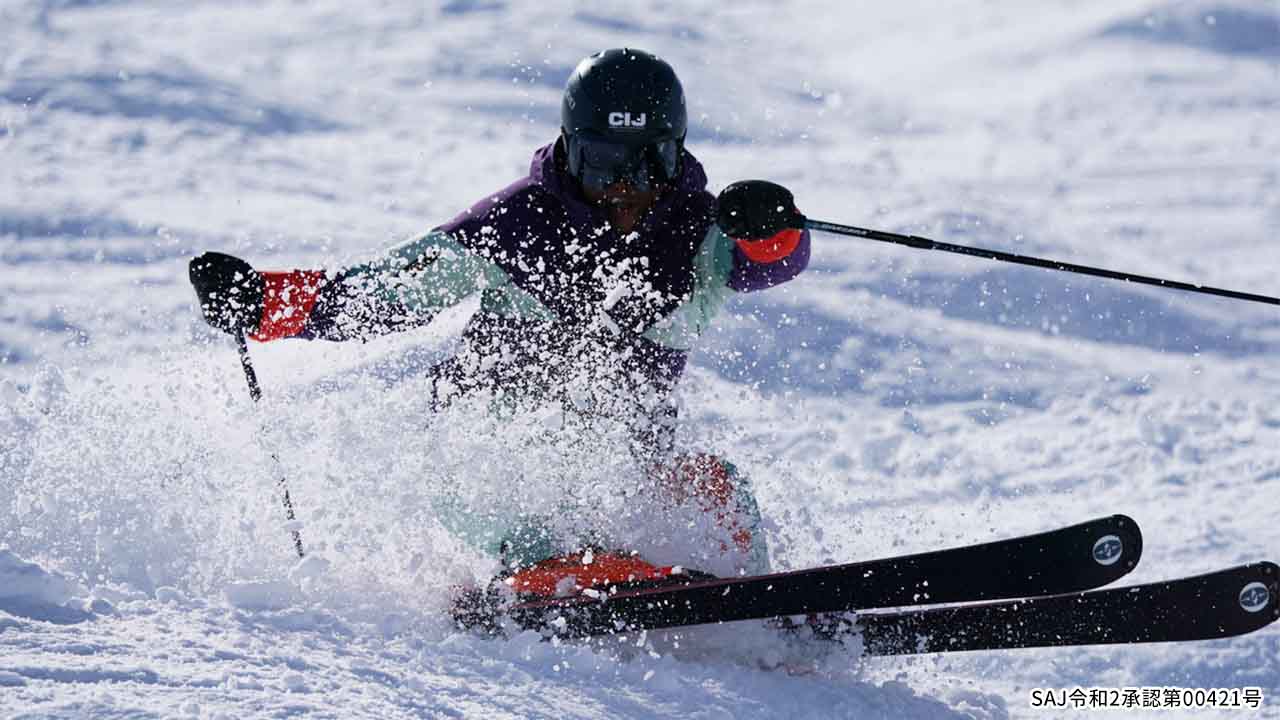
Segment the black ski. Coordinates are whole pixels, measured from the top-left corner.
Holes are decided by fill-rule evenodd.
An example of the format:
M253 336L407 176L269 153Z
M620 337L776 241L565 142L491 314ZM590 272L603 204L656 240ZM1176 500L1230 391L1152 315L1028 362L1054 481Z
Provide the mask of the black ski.
M1280 568L1269 562L1258 562L1187 578L1128 587L943 608L929 608L883 613L859 613L857 618L866 655L886 655L1077 645L1187 641L1230 637L1252 632L1280 619Z
M614 588L562 598L533 599L502 606L493 592L475 592L455 609L455 617L462 625L495 628L503 616L526 628L548 628L561 636L581 636L782 616L943 603L969 602L1074 592L1106 585L1128 573L1141 557L1142 538L1136 522L1124 515L1115 515L1056 530L1017 538L906 556L752 577L678 579L660 586L635 589Z

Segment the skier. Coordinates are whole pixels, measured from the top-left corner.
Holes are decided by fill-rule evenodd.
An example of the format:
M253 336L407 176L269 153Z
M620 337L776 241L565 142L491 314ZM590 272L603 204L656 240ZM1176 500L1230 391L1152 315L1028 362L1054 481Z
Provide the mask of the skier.
M460 351L430 371L435 405L442 407L458 396L484 390L509 402L571 401L577 411L623 418L632 432L632 450L648 468L657 488L674 502L696 502L723 526L755 571L766 562L755 503L745 482L728 463L707 454L677 455L671 446L675 410L669 399L695 341L732 293L765 289L794 278L809 262L809 237L789 190L758 179L734 183L716 197L707 192L703 167L686 147L687 113L682 85L668 63L647 52L625 48L602 51L582 60L570 76L562 99L560 137L534 152L530 173L433 230L394 247L378 260L332 272L315 270L261 271L230 255L208 252L192 260L189 272L207 322L224 331L264 342L290 337L349 341L425 325L441 311L478 292L482 303L464 331ZM515 532L500 544L509 567L524 568L517 589L546 592L563 574L557 569L578 559L559 557L538 533ZM661 576L665 570L622 555L605 559L595 554L595 572L640 578Z

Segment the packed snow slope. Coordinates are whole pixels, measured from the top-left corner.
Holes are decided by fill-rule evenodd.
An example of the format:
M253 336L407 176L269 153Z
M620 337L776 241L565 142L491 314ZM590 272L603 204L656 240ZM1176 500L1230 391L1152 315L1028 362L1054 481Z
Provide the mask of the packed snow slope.
M256 3L6 0L0 12L0 715L7 717L885 717L1047 717L1027 705L1031 687L1110 686L1262 687L1265 715L1280 716L1280 631L1187 646L1113 647L865 660L848 653L812 660L752 626L584 645L474 638L439 619L451 584L487 577L494 565L445 525L448 512L570 512L638 545L698 565L715 564L684 518L615 503L637 474L607 434L580 438L547 417L499 418L476 406L429 414L422 371L449 350L468 307L426 329L357 346L287 341L253 348L266 399L250 403L231 343L199 320L184 263L201 249L235 252L261 267L336 267L438 223L525 172L532 149L556 135L560 87L580 56L622 44L658 51L682 74L691 110L690 148L706 163L713 188L757 176L787 184L811 217L1274 295L1280 293L1280 20L1275 2L1123 0L849 3L598 2ZM811 271L783 288L737 299L698 353L681 392L684 446L723 453L750 475L765 515L774 567L801 567L983 541L1123 511L1141 522L1148 542L1136 583L1280 556L1280 316L1275 308L818 235ZM287 475L310 558L294 562L274 484Z

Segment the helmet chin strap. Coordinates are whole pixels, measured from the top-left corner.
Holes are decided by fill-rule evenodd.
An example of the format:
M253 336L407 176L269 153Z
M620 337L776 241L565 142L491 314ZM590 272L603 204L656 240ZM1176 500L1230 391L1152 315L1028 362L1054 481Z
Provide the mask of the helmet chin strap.
M611 207L616 207L621 208L630 207L634 205L639 204L636 199L625 197L614 197L606 196L603 201L603 205Z
M634 185L630 185L630 190L619 193L610 193L608 187L602 191L603 195L597 204L601 206L612 207L627 207L637 204L646 200L651 202L661 196L667 187L664 183L652 182L647 189L637 189Z

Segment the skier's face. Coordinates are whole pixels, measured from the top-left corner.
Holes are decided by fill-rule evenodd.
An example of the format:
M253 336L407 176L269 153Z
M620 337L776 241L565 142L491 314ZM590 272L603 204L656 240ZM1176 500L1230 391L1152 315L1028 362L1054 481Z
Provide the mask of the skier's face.
M588 200L606 211L611 225L623 234L631 233L646 211L653 205L659 194L657 189L653 187L647 190L639 190L624 180L620 180L599 191L584 187L584 192Z

